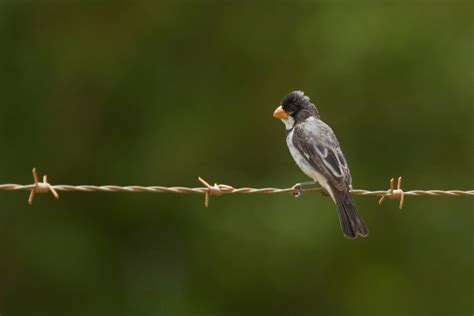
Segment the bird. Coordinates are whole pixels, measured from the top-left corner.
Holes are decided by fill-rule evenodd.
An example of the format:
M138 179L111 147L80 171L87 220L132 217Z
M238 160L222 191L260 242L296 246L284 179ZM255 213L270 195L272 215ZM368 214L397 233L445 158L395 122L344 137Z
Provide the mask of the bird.
M368 233L368 228L359 214L354 201L350 192L352 188L352 179L348 164L344 156L335 134L329 125L322 121L318 110L307 95L302 91L292 91L282 99L279 106L274 111L273 116L283 122L286 128L286 142L292 156L299 168L314 181L295 184L294 188L297 196L302 193L301 186L318 182L325 195L329 195L336 205L341 229L345 237L353 240L359 236L366 237Z

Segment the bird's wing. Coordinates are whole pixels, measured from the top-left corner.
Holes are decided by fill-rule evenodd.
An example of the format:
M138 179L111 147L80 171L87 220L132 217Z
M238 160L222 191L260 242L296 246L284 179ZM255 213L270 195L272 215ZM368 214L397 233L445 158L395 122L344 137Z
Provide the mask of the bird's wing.
M343 154L340 148L339 143L333 131L328 125L318 119L295 125L293 136L293 144L311 165L327 178L329 183L339 191L347 190L351 185L352 180L348 166Z

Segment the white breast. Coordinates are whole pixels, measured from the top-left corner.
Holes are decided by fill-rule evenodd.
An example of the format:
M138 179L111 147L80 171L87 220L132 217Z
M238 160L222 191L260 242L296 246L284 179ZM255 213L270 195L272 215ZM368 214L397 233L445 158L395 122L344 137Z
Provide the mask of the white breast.
M300 152L293 144L292 139L294 130L292 130L287 136L286 140L290 152L295 161L298 166L307 176L316 181L334 198L331 188L327 180L323 175L310 165L311 164L305 159L309 157L304 157Z

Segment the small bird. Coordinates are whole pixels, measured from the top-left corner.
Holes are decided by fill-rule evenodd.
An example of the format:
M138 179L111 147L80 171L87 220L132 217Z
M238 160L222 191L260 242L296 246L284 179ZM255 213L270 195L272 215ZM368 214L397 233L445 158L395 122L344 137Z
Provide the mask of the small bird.
M324 193L330 196L335 203L337 207L341 228L345 236L353 240L359 235L364 237L368 235L368 229L358 212L350 192L352 188L352 179L349 168L338 141L332 129L320 119L319 112L308 96L301 91L293 91L283 98L279 107L274 111L273 116L283 122L286 128L286 141L290 152L296 163L304 173L315 181L295 184L296 193L300 194L302 185L318 183L322 186Z

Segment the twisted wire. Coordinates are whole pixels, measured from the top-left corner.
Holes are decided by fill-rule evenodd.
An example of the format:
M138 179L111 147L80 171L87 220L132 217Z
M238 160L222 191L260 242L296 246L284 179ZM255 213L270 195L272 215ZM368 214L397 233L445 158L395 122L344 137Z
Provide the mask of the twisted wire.
M135 192L161 193L194 194L206 194L210 190L206 187L186 187L176 186L172 187L156 186L128 186L106 185L99 186L95 185L51 185L56 191L63 192ZM272 194L293 193L295 188L254 188L248 187L236 188L226 185L218 184L217 186L222 192L222 194ZM405 196L474 196L474 190L468 190L464 191L460 190L412 190L403 192ZM0 184L0 191L29 191L35 188L35 184L22 185L18 184ZM350 194L364 196L374 196L381 197L387 195L387 190L372 191L360 189L353 189ZM312 189L304 190L305 193L321 193L322 189Z
M286 188L252 188L248 187L236 188L223 184L218 184L210 185L205 179L197 178L205 187L190 187L174 186L170 187L160 186L128 186L106 185L99 186L95 185L51 185L48 181L47 176L44 176L42 182L38 181L38 176L35 167L32 171L34 183L25 185L17 184L0 184L0 191L17 191L26 190L31 192L28 201L32 205L35 193L52 193L57 200L59 196L58 192L135 192L162 193L193 194L205 194L205 204L208 208L210 196L218 196L226 194L275 194L292 193L296 198L301 192L325 194L321 188L316 188L301 190L297 191L296 187ZM404 199L405 196L474 196L474 190L419 190L403 191L401 187L403 178L399 177L397 187L395 189L394 179L390 179L390 188L386 190L373 191L358 189L351 190L351 194L363 196L373 196L380 197L379 204L382 204L386 198L393 199L398 199L400 202L399 208L403 209Z

